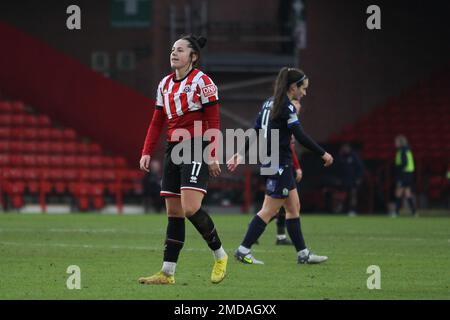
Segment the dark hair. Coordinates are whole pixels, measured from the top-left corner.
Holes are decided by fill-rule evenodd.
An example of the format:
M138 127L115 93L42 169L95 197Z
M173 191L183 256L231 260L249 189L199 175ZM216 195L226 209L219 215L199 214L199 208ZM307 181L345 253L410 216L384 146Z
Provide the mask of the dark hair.
M191 56L195 53L196 54L198 58L197 59L193 64L194 67L197 66L200 60L201 54L200 55L201 50L206 44L207 40L205 37L201 36L197 36L190 34L191 35L186 35L181 37L180 39L188 41L189 45L187 46L192 49Z
M273 101L273 105L271 115L271 119L275 119L280 115L281 109L282 104L286 94L291 84L296 83L299 88L307 78L305 74L302 70L294 68L290 68L284 67L280 71L276 79L274 88Z

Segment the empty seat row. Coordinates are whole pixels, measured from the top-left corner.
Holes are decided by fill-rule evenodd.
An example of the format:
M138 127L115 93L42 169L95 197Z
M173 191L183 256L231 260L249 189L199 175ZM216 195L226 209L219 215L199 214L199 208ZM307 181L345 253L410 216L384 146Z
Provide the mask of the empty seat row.
M49 181L53 182L58 181L64 182L77 181L93 181L104 182L121 181L125 182L130 181L139 181L143 178L143 173L137 170L123 169L98 170L78 169L60 169L46 168L42 169L38 168L23 169L17 168L7 168L0 171L0 177L1 181L15 182L19 181L24 182Z
M71 168L86 168L90 167L95 168L127 168L127 161L122 157L94 156L56 156L40 155L36 156L30 155L4 155L0 154L0 168L5 167L26 167L24 168L36 167Z
M22 140L31 141L29 140L44 141L48 140L55 141L66 141L64 142L75 141L77 138L77 133L72 129L66 129L62 130L55 128L26 128L0 127L0 140Z
M20 101L14 102L0 101L0 114L18 114L25 113L26 109L24 104L21 102Z
M51 127L51 122L49 117L45 115L38 115L40 116L25 114L0 114L0 126L5 127L10 127L14 126L15 127L19 126L28 127Z
M72 142L32 142L10 141L0 141L0 154L25 154L46 155L50 154L59 155L99 155L103 152L101 146L97 144L92 144Z

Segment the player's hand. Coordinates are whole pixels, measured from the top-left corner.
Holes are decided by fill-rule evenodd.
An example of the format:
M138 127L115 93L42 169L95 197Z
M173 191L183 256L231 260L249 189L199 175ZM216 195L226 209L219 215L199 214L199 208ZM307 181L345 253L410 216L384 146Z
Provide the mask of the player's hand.
M221 171L220 166L218 160L216 160L208 166L210 176L213 177L218 177L221 173Z
M230 172L234 172L239 164L241 164L243 160L243 156L238 153L235 153L227 162L227 167Z
M301 169L297 169L296 172L296 177L295 179L298 184L301 180L302 178L302 171Z
M140 169L147 172L150 172L150 166L151 156L149 155L143 155L140 160Z
M322 160L323 159L325 163L324 166L326 167L330 166L333 162L334 160L332 156L328 153L327 152L322 156Z

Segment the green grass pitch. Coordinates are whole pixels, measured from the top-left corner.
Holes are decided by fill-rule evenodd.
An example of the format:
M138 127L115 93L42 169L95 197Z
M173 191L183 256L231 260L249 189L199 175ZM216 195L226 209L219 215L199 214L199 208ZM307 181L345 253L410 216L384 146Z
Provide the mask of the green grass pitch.
M232 253L242 240L251 215L213 215L225 248L230 256L227 278L216 286L209 281L213 257L203 240L187 220L186 241L177 266L176 284L172 286L148 286L137 284L138 277L152 274L160 269L166 222L166 215L118 216L89 214L57 215L36 215L0 214L0 299L226 299L296 299L450 299L450 218L416 218L402 217L395 219L384 217L303 216L302 223L307 245L319 254L329 255L329 261L321 265L297 265L294 247L275 246L275 226L272 222L252 252L257 258L265 261L266 265L243 265L234 260ZM65 284L69 276L66 272L68 265L78 265L81 270L81 290L68 290ZM367 267L375 264L381 268L381 290L368 290L367 285Z

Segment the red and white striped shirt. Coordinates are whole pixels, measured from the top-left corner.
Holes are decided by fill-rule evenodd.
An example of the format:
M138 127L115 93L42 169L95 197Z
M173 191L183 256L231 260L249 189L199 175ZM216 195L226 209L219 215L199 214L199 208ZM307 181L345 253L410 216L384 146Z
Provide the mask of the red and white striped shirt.
M198 69L193 69L184 79L174 80L175 72L163 78L158 87L157 93L156 106L162 108L169 120L174 119L189 112L200 110L203 105L213 104L218 102L218 91L216 86L212 80L208 76Z
M151 155L162 129L164 115L168 126L168 135L167 140L172 141L172 134L175 129L185 129L189 131L192 137L194 137L194 121L202 121L202 126L201 135L209 128L220 128L218 105L219 100L217 87L211 79L201 71L197 69L192 69L184 78L179 80L175 80L175 73L170 74L162 79L158 87L154 114L148 130L142 153L144 155Z

